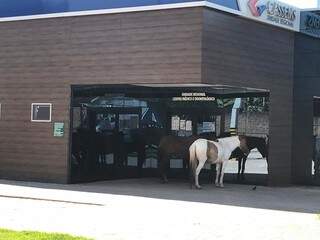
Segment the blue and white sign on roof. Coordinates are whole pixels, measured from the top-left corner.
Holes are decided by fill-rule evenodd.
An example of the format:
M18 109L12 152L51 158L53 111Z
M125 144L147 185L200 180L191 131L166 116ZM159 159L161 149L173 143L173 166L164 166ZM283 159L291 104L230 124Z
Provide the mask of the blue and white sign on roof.
M281 2L274 0L239 0L239 6L241 11L245 17L280 27L296 31L299 31L300 26L300 9Z
M311 12L301 12L301 17L300 30L301 32L309 35L315 37L320 38L320 16Z

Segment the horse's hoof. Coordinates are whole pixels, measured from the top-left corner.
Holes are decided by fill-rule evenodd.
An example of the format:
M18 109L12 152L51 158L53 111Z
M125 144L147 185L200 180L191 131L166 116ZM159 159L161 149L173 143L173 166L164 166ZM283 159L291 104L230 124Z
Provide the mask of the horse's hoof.
M203 188L199 185L195 185L195 186L197 190L201 190Z

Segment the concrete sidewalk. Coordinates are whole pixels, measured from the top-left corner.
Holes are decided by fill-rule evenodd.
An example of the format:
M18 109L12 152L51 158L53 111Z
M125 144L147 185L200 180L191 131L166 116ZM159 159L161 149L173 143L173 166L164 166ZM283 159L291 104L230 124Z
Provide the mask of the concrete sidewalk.
M159 183L157 179L132 179L113 181L101 182L86 184L64 185L4 181L0 181L0 227L21 230L36 230L54 232L61 232L92 237L96 239L175 239L189 240L194 239L260 239L319 239L320 233L320 220L317 215L320 211L320 187L299 187L279 188L259 187L254 192L251 186L226 184L226 189L218 189L211 185L204 185L204 189L200 191L189 189L187 182L175 182L165 185Z

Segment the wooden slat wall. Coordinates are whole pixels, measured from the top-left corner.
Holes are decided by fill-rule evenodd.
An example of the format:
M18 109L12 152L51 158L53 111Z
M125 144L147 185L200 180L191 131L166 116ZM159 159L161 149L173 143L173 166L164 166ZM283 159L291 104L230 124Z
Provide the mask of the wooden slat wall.
M201 48L202 12L201 8L180 9L144 12L77 17L24 21L0 23L0 101L2 105L2 117L0 121L0 178L58 182L64 183L68 181L68 149L70 90L71 84L109 84L132 83L180 83L201 82ZM31 123L30 117L31 102L49 102L53 104L53 121L66 123L65 138L53 138L52 123Z
M294 45L294 33L267 25L217 12L209 9L204 9L203 51L203 81L208 83L232 85L237 86L250 87L270 90L270 147L269 174L270 184L288 184L292 182L292 111L293 107Z
M314 146L313 139L313 96L320 96L320 40L296 32L295 37L295 75L294 88L293 129L293 145L292 149L293 163L293 174L295 183L304 184L311 182L311 172Z
M205 8L189 8L133 13L49 19L0 23L0 101L2 105L2 117L0 121L0 178L61 182L67 182L70 88L72 84L169 83L195 83L199 82L261 88L270 90L271 100L270 125L270 184L286 184L295 181L306 179L306 169L309 165L300 159L310 158L310 127L303 131L303 126L311 124L312 105L309 100L312 95L319 95L320 86L317 81L319 74L318 58L319 42L308 37L297 35L295 47L295 33ZM53 121L64 121L66 125L66 134L64 138L53 138L52 133L52 123L30 123L30 110L32 102L53 102ZM297 150L302 142L308 144L306 153ZM294 47L302 51L297 51L294 59ZM303 47L306 41L309 47Z

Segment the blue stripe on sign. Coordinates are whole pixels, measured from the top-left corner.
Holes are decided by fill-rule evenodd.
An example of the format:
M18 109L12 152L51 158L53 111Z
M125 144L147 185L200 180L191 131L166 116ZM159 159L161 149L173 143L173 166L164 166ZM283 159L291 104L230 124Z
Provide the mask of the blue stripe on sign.
M163 4L178 3L191 2L202 1L200 0L0 0L0 17L10 17L25 16L42 14L59 13L76 11L95 10L118 8L127 7L149 6ZM215 3L233 9L238 10L237 0L206 0L209 2Z

